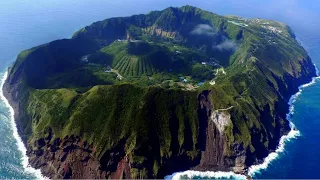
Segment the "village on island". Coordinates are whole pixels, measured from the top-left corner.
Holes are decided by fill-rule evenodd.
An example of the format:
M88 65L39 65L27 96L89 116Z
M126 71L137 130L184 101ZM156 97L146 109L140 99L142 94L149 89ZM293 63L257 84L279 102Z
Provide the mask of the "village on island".
M217 76L226 75L226 73L223 66L221 66L215 58L211 57L212 58L209 58L205 61L200 62L200 64L204 67L205 67L209 66L214 68L214 70L212 73L215 77L211 80L202 80L195 82L190 75L180 75L179 77L179 81L168 80L165 82L175 83L181 87L184 87L184 89L189 90L193 90L198 88L205 84L205 82L207 82L211 85L215 85L216 84L215 79ZM112 73L116 74L116 79L119 81L125 80L123 79L127 78L121 74L120 73L117 69L112 68L112 64L104 64L104 65L103 69L104 73ZM127 35L126 39L118 39L114 42L121 43L138 43L145 42L147 41L139 40L134 39L129 35ZM90 62L90 58L91 54L87 54L87 55L81 57L81 62L84 64L91 65L95 63ZM180 50L178 46L173 46L174 50L175 48L174 55L176 55L171 58L175 61L175 56L183 54L184 52ZM175 43L176 42L180 42L179 38L174 38ZM205 51L202 47L196 50L198 50L202 52ZM153 77L148 75L148 79L152 81ZM150 44L152 44L155 42L150 41L146 42ZM172 72L172 69L168 69L168 72Z

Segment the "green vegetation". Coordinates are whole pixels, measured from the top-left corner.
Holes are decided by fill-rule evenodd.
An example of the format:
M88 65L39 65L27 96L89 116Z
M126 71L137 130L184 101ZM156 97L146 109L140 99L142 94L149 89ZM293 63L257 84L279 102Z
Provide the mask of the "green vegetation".
M155 11L148 14L121 18L113 18L94 23L75 33L72 39L59 40L21 52L10 71L8 83L13 87L19 87L19 98L22 110L21 117L22 127L29 141L34 141L47 135L49 127L53 130L54 136L61 138L75 134L94 146L96 158L102 158L104 154L124 143L124 151L133 165L131 173L135 178L160 177L171 160L176 157L185 157L190 163L201 155L200 125L198 96L205 90L210 91L209 98L214 110L230 108L225 112L230 114L232 123L227 126L224 132L226 140L225 156L232 159L236 156L233 145L241 144L245 150L251 153L262 152L256 156L261 159L275 144L279 138L281 129L288 125L285 120L286 104L290 94L296 89L298 85L315 74L312 63L306 52L294 38L294 34L289 27L277 22L257 19L244 19L236 17L224 17L189 6L178 8L169 8L162 11Z

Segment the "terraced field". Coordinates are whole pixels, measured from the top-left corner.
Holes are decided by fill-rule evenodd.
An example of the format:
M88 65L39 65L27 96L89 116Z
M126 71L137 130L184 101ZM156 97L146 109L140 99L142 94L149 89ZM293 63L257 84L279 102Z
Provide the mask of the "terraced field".
M121 75L128 77L138 77L144 74L149 75L155 74L155 73L159 72L150 61L148 58L144 57L126 56L124 56L118 60L112 68L118 70Z
M106 56L112 57L112 62L111 64L112 68L119 71L119 73L125 77L139 77L142 75L146 75L150 76L159 72L169 72L172 67L171 59L174 54L169 50L165 49L157 50L159 49L149 45L149 49L146 53L140 54L134 54L130 53L130 47L129 43L123 42L117 42L105 48L101 49L101 53L102 52L108 55ZM138 48L142 49L146 48L144 46L140 47L137 45L136 49ZM145 51L144 49L140 51Z

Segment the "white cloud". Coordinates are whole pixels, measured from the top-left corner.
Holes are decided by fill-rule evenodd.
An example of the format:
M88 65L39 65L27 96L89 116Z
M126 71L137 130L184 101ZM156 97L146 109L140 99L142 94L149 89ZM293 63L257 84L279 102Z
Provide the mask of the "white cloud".
M229 39L224 40L222 43L221 43L215 46L214 47L214 48L219 50L222 51L235 51L237 47L237 44L233 41Z
M191 34L195 35L199 35L214 36L216 33L213 27L207 24L200 24L196 26L195 29L194 28L191 32Z

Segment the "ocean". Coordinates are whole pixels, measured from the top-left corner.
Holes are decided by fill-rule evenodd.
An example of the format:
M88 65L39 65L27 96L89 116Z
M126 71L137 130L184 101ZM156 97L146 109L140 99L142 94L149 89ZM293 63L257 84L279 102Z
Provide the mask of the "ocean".
M291 26L295 32L299 40L307 50L316 66L320 66L320 14L318 10L320 6L317 0L304 1L294 0L265 0L261 1L249 0L238 1L230 0L213 0L209 1L193 0L179 0L175 1L163 0L159 1L139 0L93 0L89 1L83 0L48 0L44 1L32 0L12 0L8 1L2 0L0 6L0 85L5 78L7 69L14 61L19 52L25 49L57 39L68 38L77 30L96 21L115 16L126 16L134 14L146 13L152 10L160 10L170 6L180 6L188 4L223 15L237 15L245 17L257 17L281 21ZM291 121L298 131L292 131L288 136L283 138L277 152L270 154L263 164L250 169L251 174L254 178L261 179L274 178L278 179L287 178L291 179L304 178L320 178L318 164L320 160L320 144L318 140L320 136L320 102L320 80L315 78L313 82L301 87L300 91L292 98L290 112L292 116ZM25 153L25 149L18 135L13 118L12 110L0 92L0 179L28 179L43 178L38 170L29 167ZM243 179L243 176L235 176L231 173L208 172L204 173L187 171L187 175L197 179L208 178L226 178Z

